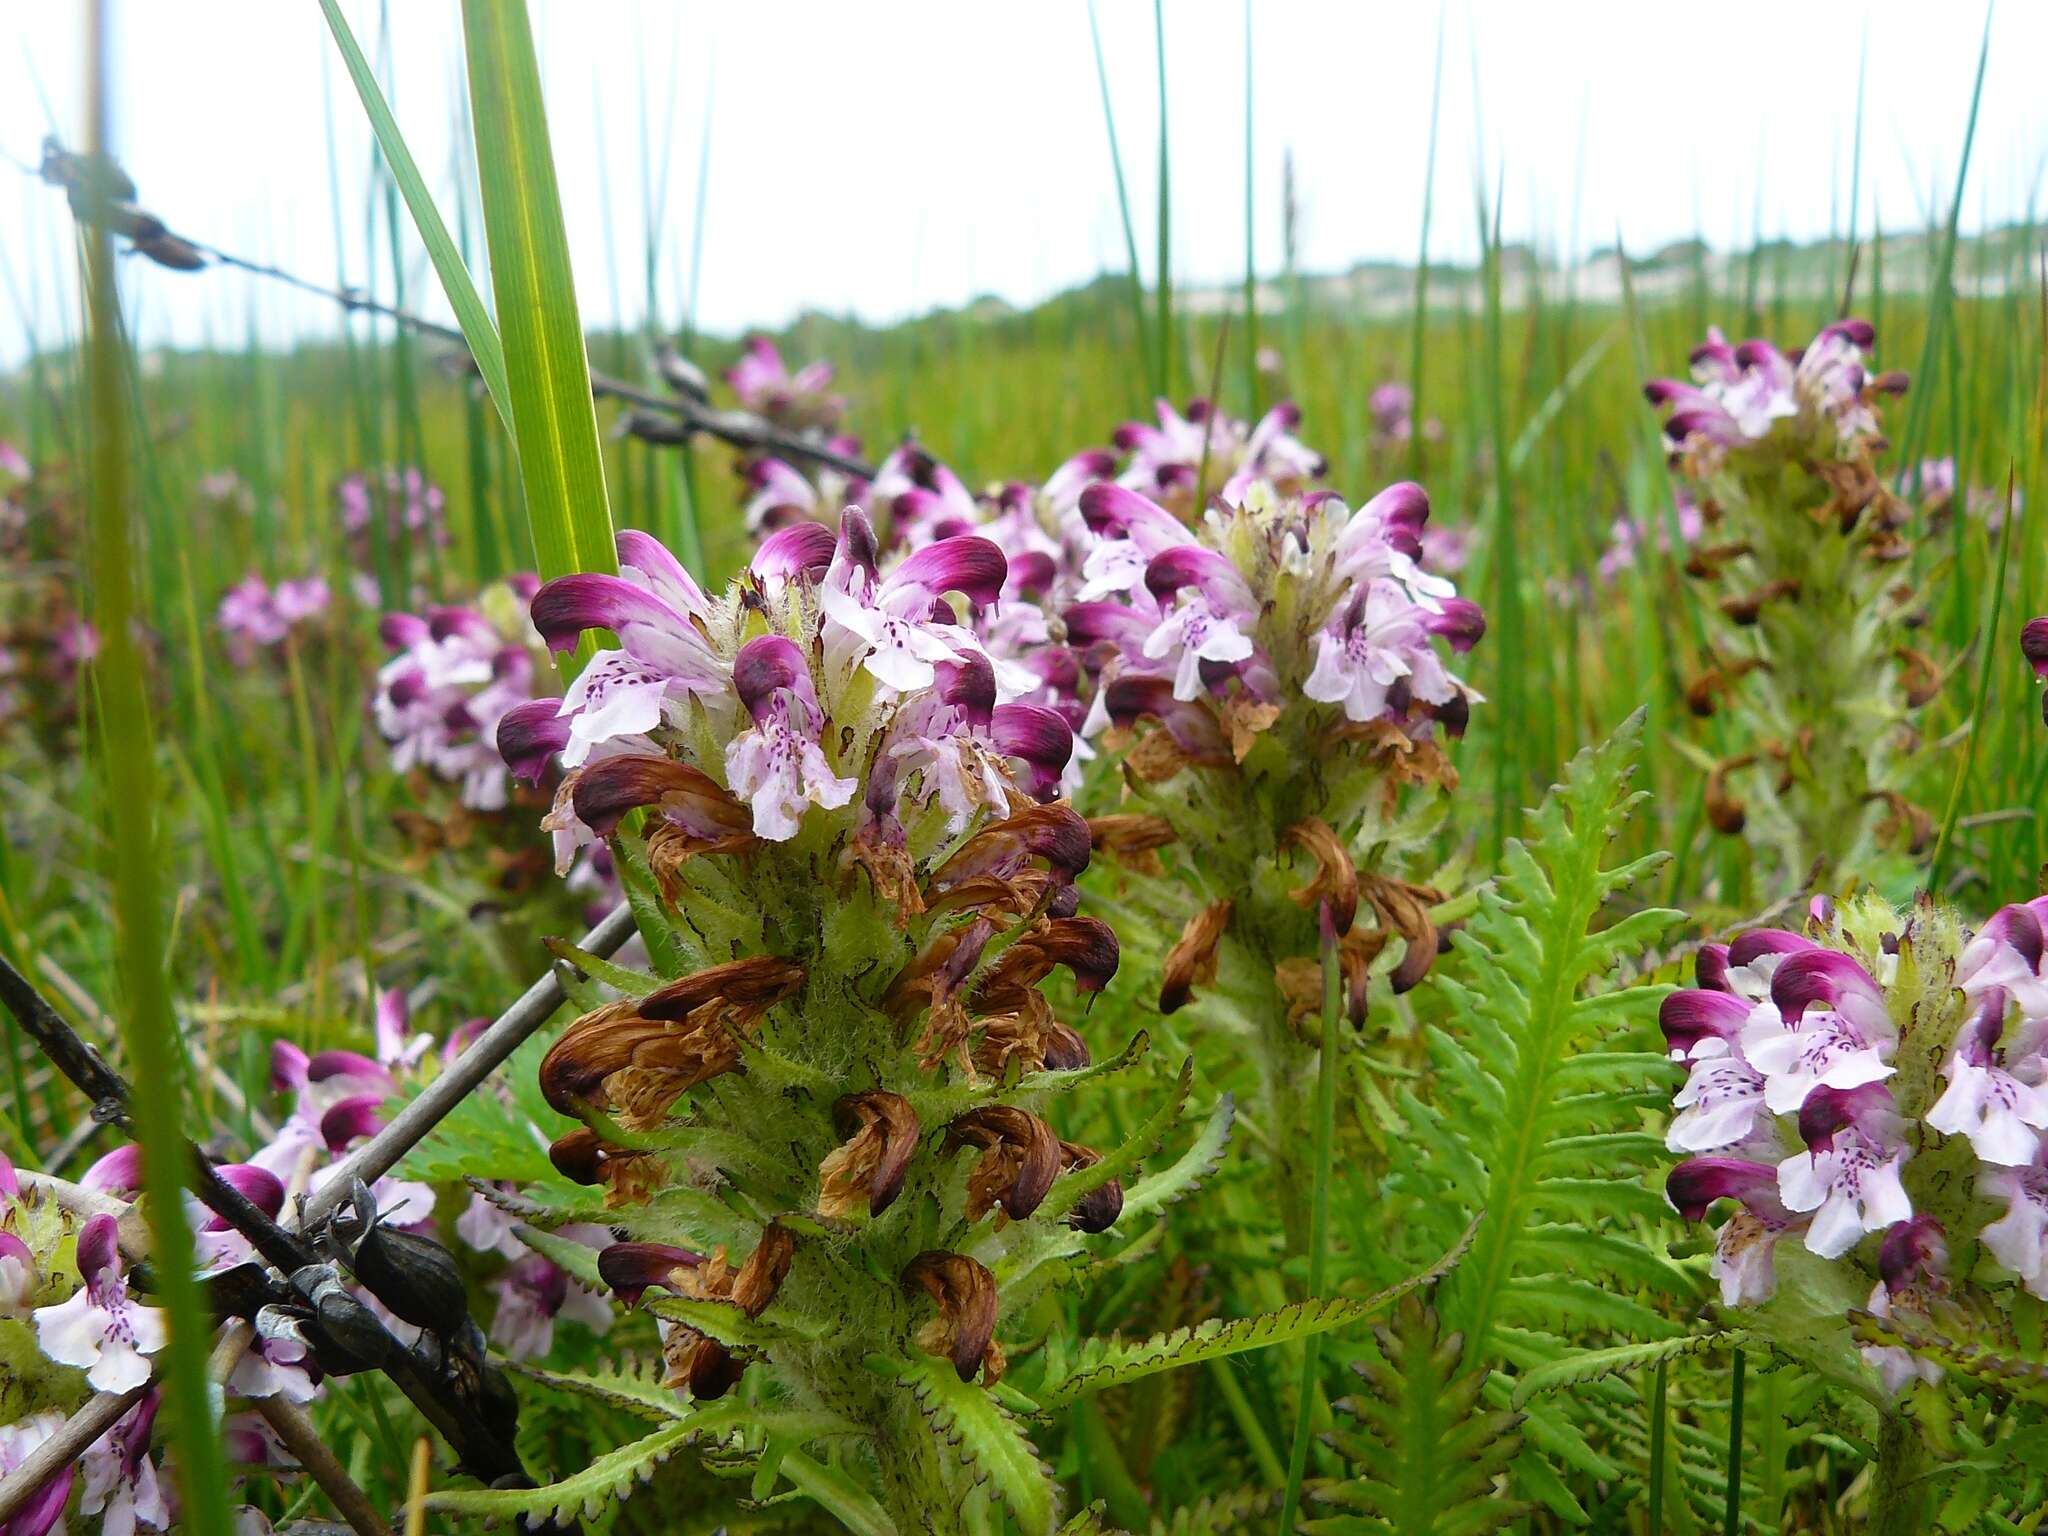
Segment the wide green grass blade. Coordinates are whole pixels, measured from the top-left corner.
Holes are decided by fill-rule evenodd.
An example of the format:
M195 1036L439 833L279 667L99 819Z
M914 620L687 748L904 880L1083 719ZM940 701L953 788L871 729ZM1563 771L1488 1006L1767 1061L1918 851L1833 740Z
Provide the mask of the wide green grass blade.
M513 425L538 571L544 579L579 571L614 572L617 566L599 435L530 19L524 0L464 0L463 19L485 224L494 293L504 346Z
M135 1135L141 1146L156 1285L170 1325L162 1378L185 1521L194 1532L229 1529L226 1474L208 1385L209 1313L194 1273L193 1239L183 1210L188 1164L183 1118L185 1055L178 1038L166 966L167 933L162 899L157 761L139 626L138 577L143 552L137 547L131 456L134 451L111 235L102 224L83 228L88 309L86 363L90 410L90 566L95 620L101 647L92 671L99 709L108 875L112 888L125 1042L133 1070ZM89 17L88 151L106 153L108 17L100 4Z
M320 0L322 10L370 121L379 146L425 246L492 399L510 431L513 421L506 365L498 333L410 153L371 68L340 11L337 0Z

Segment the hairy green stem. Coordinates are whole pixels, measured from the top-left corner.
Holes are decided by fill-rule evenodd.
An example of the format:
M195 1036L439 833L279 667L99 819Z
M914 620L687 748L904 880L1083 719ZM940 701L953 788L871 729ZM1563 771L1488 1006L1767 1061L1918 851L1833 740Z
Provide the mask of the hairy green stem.
M1928 1461L1927 1448L1916 1423L1907 1417L1887 1414L1883 1419L1878 1441L1875 1474L1871 1490L1868 1529L1871 1536L1916 1536L1929 1529L1926 1510L1927 1486L1924 1477Z

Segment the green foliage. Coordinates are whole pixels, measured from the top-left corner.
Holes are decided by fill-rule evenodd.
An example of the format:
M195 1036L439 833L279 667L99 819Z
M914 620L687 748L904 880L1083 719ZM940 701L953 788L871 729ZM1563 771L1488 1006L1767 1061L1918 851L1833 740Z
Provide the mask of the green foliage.
M580 571L616 572L613 532L585 349L533 38L525 0L469 0L462 11L476 141L490 150L479 157L482 203L517 452L537 569L544 578Z
M1354 1365L1365 1390L1334 1405L1358 1423L1358 1431L1337 1430L1329 1439L1351 1465L1355 1475L1320 1491L1317 1500L1341 1512L1309 1521L1303 1529L1324 1536L1478 1536L1519 1518L1525 1508L1500 1490L1500 1484L1521 1445L1519 1411L1486 1409L1482 1404L1487 1368L1464 1365L1464 1341L1458 1334L1443 1334L1436 1310L1420 1291L1403 1296L1390 1322L1375 1329L1381 1357Z
M976 1382L963 1382L948 1363L927 1356L907 1364L898 1375L920 1411L975 1484L987 1484L1029 1536L1050 1531L1056 1518L1055 1485L1026 1434L1022 1422Z
M1610 901L1665 862L1660 853L1604 866L1607 848L1644 795L1630 790L1643 718L1638 712L1605 744L1582 752L1530 823L1531 837L1508 843L1501 876L1455 943L1461 962L1441 979L1452 1022L1429 1030L1438 1088L1431 1102L1407 1090L1400 1101L1416 1132L1400 1183L1454 1210L1483 1210L1468 1259L1444 1287L1440 1309L1479 1358L1526 1367L1558 1353L1566 1331L1662 1336L1676 1326L1630 1294L1651 1285L1679 1294L1691 1289L1684 1275L1637 1245L1637 1229L1662 1221L1665 1204L1643 1175L1662 1161L1661 1141L1643 1133L1643 1111L1666 1100L1669 1069L1652 1052L1611 1049L1651 1020L1667 986L1614 984L1624 965L1682 915L1651 907L1599 926Z
M1157 1372L1320 1334L1364 1320L1411 1291L1440 1279L1461 1261L1471 1238L1471 1229L1431 1267L1365 1299L1342 1297L1302 1301L1263 1315L1228 1320L1214 1319L1196 1326L1180 1328L1134 1343L1111 1339L1086 1339L1070 1356L1059 1338L1048 1339L1046 1373L1032 1395L1041 1410L1063 1407L1088 1394L1141 1379Z
M514 1517L565 1522L584 1516L594 1517L613 1501L626 1498L695 1435L711 1429L729 1428L735 1415L722 1405L662 1426L641 1439L596 1457L589 1465L559 1481L531 1489L438 1490L427 1494L426 1508L474 1519L505 1519Z

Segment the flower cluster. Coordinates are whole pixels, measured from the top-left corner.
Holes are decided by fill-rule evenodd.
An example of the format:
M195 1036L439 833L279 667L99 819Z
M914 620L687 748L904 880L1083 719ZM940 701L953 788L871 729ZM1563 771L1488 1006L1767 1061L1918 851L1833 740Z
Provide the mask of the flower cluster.
M791 373L776 346L768 337L756 335L747 339L740 357L723 375L744 407L792 429L830 433L844 415L847 402L829 391L835 373L831 363L817 359Z
M1956 461L1951 457L1922 459L1916 472L1919 501L1931 525L1937 525L1956 508L1960 483ZM2003 528L2007 512L2008 492L2006 488L1973 483L1967 486L1962 499L1962 508L1969 517L1982 522L1987 532L1995 534ZM2010 489L2012 515L2018 517L2024 513L2024 498L2016 486Z
M2043 961L2048 898L2003 908L1973 934L1928 901L1903 916L1873 897L1842 909L1817 901L1804 933L1764 928L1699 951L1695 987L1670 994L1661 1017L1671 1056L1688 1067L1666 1140L1688 1158L1669 1173L1669 1199L1686 1218L1700 1221L1718 1200L1736 1204L1717 1232L1712 1267L1727 1307L1762 1307L1792 1284L1801 1328L1810 1306L1843 1289L1840 1275L1816 1279L1813 1260L1848 1273L1859 1304L1878 1319L1947 1314L1942 1309L1989 1303L1965 1293L1978 1249L2037 1296L2048 1297L2048 980ZM1901 1348L1874 1343L1864 1353L1894 1394L1914 1377L1939 1378L1937 1367ZM1795 1275L1779 1275L1788 1243L1806 1260Z
M1206 491L1216 490L1227 503L1240 504L1254 485L1262 483L1283 494L1299 493L1324 472L1325 459L1293 436L1301 414L1291 402L1279 402L1254 424L1229 416L1209 401L1196 398L1182 413L1164 399L1155 402L1156 425L1135 420L1116 429L1115 447L1129 457L1117 481L1188 516L1199 510Z
M1942 670L1915 645L1916 603L1901 570L1908 553L1906 508L1878 476L1882 401L1906 387L1903 374L1870 372L1871 327L1855 320L1830 323L1805 349L1788 355L1763 340L1731 345L1716 331L1692 354L1692 383L1655 379L1645 393L1665 414L1665 438L1685 501L1698 520L1683 567L1702 596L1708 649L1688 687L1688 704L1697 716L1730 713L1736 748L1715 765L1706 782L1707 813L1716 828L1771 850L1785 879L1804 879L1813 868L1860 868L1881 842L1898 839L1916 851L1932 826L1913 796L1919 787L1907 718L1939 690Z
M423 534L438 544L447 539L445 493L416 465L352 473L341 480L336 489L336 502L343 531L358 549L369 548L381 522L382 536L397 539Z
M498 725L510 711L533 697L534 660L525 609L539 586L532 576L516 576L486 592L475 607L440 606L424 614L386 613L379 628L385 644L396 653L378 672L371 703L377 727L391 747L393 765L400 773L421 769L460 787L463 806L484 811L501 809L508 803L508 779L495 745Z
M1369 978L1383 957L1397 990L1416 984L1436 956L1435 891L1396 877L1394 859L1419 842L1428 808L1408 807L1422 822L1403 822L1403 789L1456 786L1440 738L1461 735L1477 695L1447 667L1444 651L1468 651L1485 629L1480 609L1418 563L1429 504L1419 485L1400 483L1352 511L1328 491L1290 499L1256 486L1240 505L1218 504L1193 529L1157 503L1119 484L1092 484L1078 497L1091 538L1077 600L1062 611L1072 686L1089 696L1088 730L1120 761L1127 804L1093 823L1099 847L1126 865L1150 907L1181 932L1163 961L1160 1008L1173 1012L1213 986L1222 1034L1243 1036L1247 1022L1275 1144L1284 1160L1302 1158L1322 994L1319 919L1326 912L1339 946L1354 1017L1362 1019ZM1281 1206L1293 1239L1305 1233L1305 1205L1288 1191L1310 1187L1283 1171ZM1376 922L1353 923L1362 904Z
M673 1385L701 1399L724 1395L753 1361L784 1391L832 1404L870 1436L889 1498L911 1484L888 1470L930 1440L912 1400L867 1362L941 1357L963 1382L1002 1374L996 1265L1007 1253L1015 1274L1116 1221L1120 1188L1093 1151L1056 1133L1044 1113L1089 1055L1044 989L1060 967L1086 992L1115 971L1118 945L1106 924L1076 914L1075 879L1090 858L1088 826L1053 797L1073 746L1060 714L1016 699L971 618L1002 601L1010 566L998 544L973 533L937 537L887 565L866 513L848 508L835 532L803 520L774 531L726 594L711 596L650 536L619 535L620 576L572 575L547 583L532 602L533 623L557 650L600 628L620 642L594 655L561 701L536 700L507 714L497 740L514 771L534 775L552 758L565 768L549 823L566 858L588 839L610 838L619 864L660 893L672 920L647 936L660 973L587 1012L553 1043L539 1071L548 1103L584 1124L555 1139L551 1156L565 1177L603 1191L601 1207L565 1214L631 1235L600 1254L597 1271L621 1300L657 1315ZM718 1317L762 1319L743 1351Z
M225 592L216 610L216 622L231 658L238 667L251 665L260 650L279 646L301 625L307 625L325 613L332 598L328 583L321 575L279 581L273 588L254 572Z

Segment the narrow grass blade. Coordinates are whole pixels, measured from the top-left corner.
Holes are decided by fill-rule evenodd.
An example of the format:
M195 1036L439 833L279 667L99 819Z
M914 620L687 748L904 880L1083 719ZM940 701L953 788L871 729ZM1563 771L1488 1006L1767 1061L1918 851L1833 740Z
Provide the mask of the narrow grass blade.
M1730 1422L1726 1475L1726 1496L1722 1536L1738 1536L1741 1528L1741 1506L1745 1369L1746 1362L1743 1349L1737 1348L1732 1352Z
M1154 0L1155 52L1159 118L1159 138L1157 184L1157 247L1154 297L1156 354L1155 393L1163 397L1172 393L1174 355L1171 262L1171 203L1168 102L1163 21L1163 0Z
M1149 389L1157 378L1153 365L1151 339L1145 311L1143 285L1135 241L1135 232L1117 138L1104 58L1093 0L1089 0L1088 13L1091 39L1126 252L1134 326L1142 371Z
M1913 377L1920 385L1931 379L1943 344L1952 300L1952 280L1960 217L1982 96L1991 32L1991 11L1988 5L1967 123L1947 223L1941 234L1936 264L1930 280L1928 321L1919 366ZM1919 466L1932 391L1924 387L1911 391L1907 422L1901 448L1898 490L1907 495L1914 508L1915 556L1923 545L1917 536L1920 530Z
M1441 97L1444 41L1444 13L1440 12L1429 128L1425 161L1425 183L1415 276L1414 302L1410 341L1409 382L1412 418L1417 424L1424 420L1424 391L1425 336L1429 271L1429 242L1435 178L1435 166ZM1425 435L1419 428L1410 435L1410 476L1419 480L1422 476Z
M380 148L439 277L489 393L509 431L512 426L511 396L500 338L402 136L370 66L341 13L337 0L321 0L322 10L366 111Z
M183 1119L184 1065L165 968L167 936L160 888L157 761L138 625L138 550L131 498L131 434L111 236L103 225L84 228L88 322L86 358L91 444L90 569L100 651L94 666L108 825L107 859L114 904L125 1040L133 1068L135 1130L141 1147L156 1284L170 1324L163 1379L185 1521L193 1531L229 1529L226 1475L208 1387L209 1319L194 1271L193 1241L183 1207L188 1168ZM104 2L88 13L88 152L106 154L108 19Z
M2000 659L1999 629L2006 592L2008 567L2017 515L2014 499L2016 468L2009 466L2006 495L2006 515L1999 534L1999 557L1988 625L1983 634L1978 681L1972 705L1970 727L1949 796L1930 865L1926 888L1939 893L1940 877L1967 782L1974 767L1979 740L1988 728L1985 709L1995 663Z
M486 232L497 311L503 337L513 425L538 571L544 579L578 571L614 572L616 560L601 448L532 31L525 0L464 0L463 18Z

